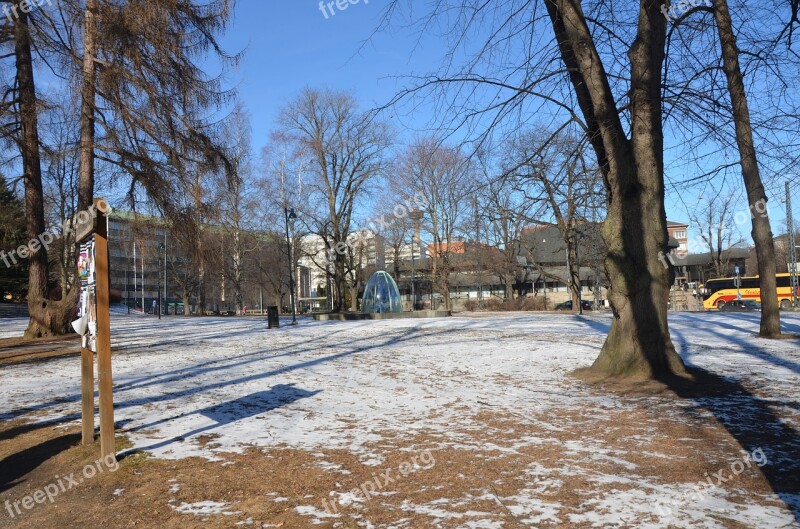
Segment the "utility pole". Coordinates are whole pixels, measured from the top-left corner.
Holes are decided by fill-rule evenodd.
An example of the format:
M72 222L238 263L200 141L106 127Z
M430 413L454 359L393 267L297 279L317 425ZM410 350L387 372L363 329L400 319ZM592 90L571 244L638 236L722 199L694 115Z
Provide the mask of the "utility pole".
M141 269L142 273L141 278L141 285L142 289L141 294L142 298L142 314L145 315L147 314L145 303L145 280L144 249L142 244L140 242L141 264Z
M161 274L159 269L158 278L158 293L157 297L158 299L156 309L158 316L159 320L161 319L162 305L162 300L161 296L162 292L161 287ZM166 249L164 243L159 244L159 249L164 250ZM157 257L159 264L160 269L160 256Z
M164 287L163 291L165 308L164 313L166 316L168 313L168 303L167 272L167 230L165 226L164 235L164 271L163 273Z
M136 300L138 293L137 270L136 242L134 238L133 243L133 262L134 284L133 296L134 300L134 313L135 309Z
M293 256L292 246L293 241L290 232L290 221L294 221L297 217L295 210L284 206L287 248L287 252L289 263L289 277L290 299L292 314L292 321L291 325L297 325L296 314L296 298Z
M742 298L740 290L741 287L740 268L737 264L734 268L735 274L735 282L737 289L737 301L740 301Z
M792 305L794 308L798 307L798 273L800 272L797 268L797 247L795 238L789 181L787 180L785 184L786 197L787 217L788 247L788 264L790 276L790 284L792 292Z

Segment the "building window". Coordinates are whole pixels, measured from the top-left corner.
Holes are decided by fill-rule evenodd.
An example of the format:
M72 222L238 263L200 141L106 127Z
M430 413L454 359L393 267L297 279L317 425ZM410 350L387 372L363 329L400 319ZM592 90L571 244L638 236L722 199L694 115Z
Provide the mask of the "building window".
M675 237L673 238L679 239L686 238L686 231L684 230L680 230L682 231L675 231L673 236Z

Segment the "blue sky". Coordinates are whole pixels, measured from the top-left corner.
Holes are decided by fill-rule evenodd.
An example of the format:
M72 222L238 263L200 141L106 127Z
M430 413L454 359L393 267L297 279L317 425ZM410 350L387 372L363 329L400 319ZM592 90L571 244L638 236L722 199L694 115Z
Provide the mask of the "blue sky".
M258 147L265 143L281 107L293 98L305 87L327 87L354 91L366 109L386 103L403 83L394 76L432 70L439 63L438 49L420 48L412 55L416 40L409 32L381 33L367 43L377 24L384 2L376 0L366 3L362 0L326 18L320 10L318 1L239 0L234 25L223 40L228 51L245 50L245 58L232 80L237 83L240 95L252 117L254 146Z
M252 120L254 149L259 149L266 143L280 108L307 86L353 90L366 109L384 104L406 83L397 76L429 73L438 69L445 47L435 36L427 35L419 41L412 30L400 27L378 33L372 40L368 40L377 26L385 2L378 0L349 4L345 10L324 16L320 9L318 0L239 0L234 24L222 41L229 52L245 51L244 59L237 71L232 72L230 82L235 84ZM702 188L681 193L667 192L667 213L671 220L689 222L689 210L696 207ZM423 127L429 117L429 107L417 109L418 115L406 115L404 123L394 123L407 138L414 134L405 126ZM770 211L773 219L773 230L776 234L785 231L785 205L772 196ZM749 239L749 224L736 226L743 238ZM800 196L794 196L796 211L800 212ZM747 210L746 199L742 198L738 209ZM669 152L665 164L670 167Z

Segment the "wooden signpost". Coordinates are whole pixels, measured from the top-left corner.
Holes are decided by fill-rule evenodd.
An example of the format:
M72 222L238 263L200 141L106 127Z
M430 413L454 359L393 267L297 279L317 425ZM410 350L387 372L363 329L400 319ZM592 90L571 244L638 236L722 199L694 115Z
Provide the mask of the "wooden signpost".
M94 383L93 362L96 351L99 394L100 436L100 448L102 457L115 454L115 443L110 331L110 298L107 212L109 208L104 199L96 199L90 212L80 212L77 217L76 240L80 247L78 255L78 272L81 283L81 293L79 309L79 319L72 325L82 337L81 354L82 434L82 444L94 444Z

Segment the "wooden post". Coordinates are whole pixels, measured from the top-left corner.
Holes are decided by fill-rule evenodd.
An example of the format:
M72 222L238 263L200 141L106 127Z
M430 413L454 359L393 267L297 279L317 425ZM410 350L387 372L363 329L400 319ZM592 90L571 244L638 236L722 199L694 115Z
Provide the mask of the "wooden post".
M93 369L94 355L92 351L84 347L81 347L81 372L82 414L82 445L89 445L94 443L94 373Z
M98 208L97 213L95 237L97 325L97 353L100 423L101 457L115 454L115 444L112 372L111 361L110 317L109 253L108 248L107 217L104 211Z

